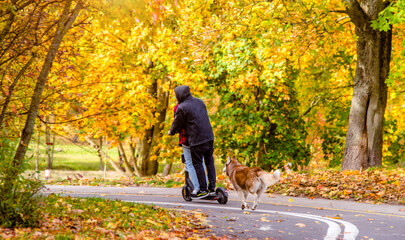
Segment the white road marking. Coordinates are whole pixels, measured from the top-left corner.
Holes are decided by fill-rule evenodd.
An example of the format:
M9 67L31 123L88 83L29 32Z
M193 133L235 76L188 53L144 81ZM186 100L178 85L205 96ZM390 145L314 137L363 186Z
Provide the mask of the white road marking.
M344 235L343 239L346 240L355 240L359 232L358 228L353 224L349 222L337 219L333 219L334 221L344 225Z
M358 228L356 226L349 222L337 219L332 219L315 215L287 212L267 210L255 210L251 212L256 212L277 214L286 215L304 218L311 219L326 223L328 225L328 229L324 240L336 240L341 232L341 229L338 223L342 224L344 227L344 235L343 240L355 240L359 232ZM187 203L184 205L188 206L200 208L207 208L228 209L232 210L241 211L240 208L221 206L209 205L205 206L203 205L191 204ZM126 200L124 201L131 202L147 204L155 204L153 205L159 204L179 206L179 203L158 202L142 201L134 201Z

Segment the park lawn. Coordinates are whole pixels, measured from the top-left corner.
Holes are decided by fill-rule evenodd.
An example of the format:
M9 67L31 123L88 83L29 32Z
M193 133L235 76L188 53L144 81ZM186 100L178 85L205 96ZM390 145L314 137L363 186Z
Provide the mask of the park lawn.
M57 170L71 170L90 171L94 171L101 170L100 159L95 149L85 144L63 143L56 143L55 148L52 169ZM39 166L39 170L43 170L47 168L47 158L45 146L42 144L39 149L39 157L37 155L37 149L30 149L27 154L29 157L28 165L28 169L33 170L35 169L37 158L39 158ZM114 159L118 159L118 153L116 148L107 151L109 156ZM107 169L111 169L108 163L107 165Z
M57 142L55 145L54 157L52 166L52 170L79 171L104 171L104 164L101 166L99 157L95 149L85 144L80 144ZM36 149L30 148L27 153L28 158L28 162L27 166L28 170L35 170L37 158L39 165L38 170L41 171L47 169L47 161L46 148L44 144L41 144L39 148L39 158ZM103 150L116 162L118 162L118 152L117 148L112 148L107 151L104 147ZM183 167L183 163L182 165L179 158L172 166L172 172L179 172ZM158 171L159 173L163 172L164 164L160 164ZM107 161L107 171L114 169L112 167Z
M43 217L39 222L38 227L30 228L22 228L8 229L0 228L0 238L5 239L177 239L197 238L206 239L204 236L209 232L208 225L205 224L205 217L201 212L196 212L173 210L163 208L152 205L147 205L113 200L109 200L98 198L80 198L62 197L52 194L43 198ZM209 239L218 239L214 236L210 236Z

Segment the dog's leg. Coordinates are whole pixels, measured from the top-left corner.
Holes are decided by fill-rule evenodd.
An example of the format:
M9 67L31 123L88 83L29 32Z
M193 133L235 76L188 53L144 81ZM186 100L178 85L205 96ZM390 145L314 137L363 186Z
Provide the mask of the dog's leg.
M243 191L239 190L237 190L238 195L241 200L242 203L241 208L243 210L246 208L248 208L246 201L246 197L245 199Z
M267 186L263 187L262 185L262 187L258 189L256 193L253 194L254 198L254 204L252 208L252 210L255 210L257 207L260 201L260 198L262 194L267 188Z
M255 210L258 204L259 201L258 198L259 200L258 193L254 193L252 194L254 198L254 202L253 205L252 210Z
M250 208L247 202L247 200L248 192L246 191L242 192L244 193L244 200L246 209L249 209Z

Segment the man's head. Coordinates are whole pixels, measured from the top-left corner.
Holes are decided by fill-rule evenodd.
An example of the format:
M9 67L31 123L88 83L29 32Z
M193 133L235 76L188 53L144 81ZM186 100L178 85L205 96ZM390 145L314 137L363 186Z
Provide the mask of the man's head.
M182 86L179 86L174 89L176 98L178 102L179 103L183 102L187 97L191 95L189 86L184 85L180 85Z

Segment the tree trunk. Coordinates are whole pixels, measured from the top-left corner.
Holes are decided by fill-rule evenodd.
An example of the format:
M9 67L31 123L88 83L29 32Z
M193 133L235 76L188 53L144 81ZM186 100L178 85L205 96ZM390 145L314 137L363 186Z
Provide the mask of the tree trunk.
M99 155L103 156L105 160L105 161L109 160L114 169L118 172L125 174L125 172L121 170L119 166L104 152L101 150L99 146L92 141L89 137L85 137L85 139L91 146L95 148Z
M100 165L100 171L103 171L104 170L103 163L103 158L99 153ZM100 150L102 150L103 144L103 137L104 139L103 135L101 138L100 136L99 142Z
M52 135L49 125L45 125L46 130L45 128L46 149L46 153L48 162L48 166L47 169L52 169L53 162L53 158L55 139L55 134ZM46 122L49 123L50 119L48 115L46 118Z
M86 139L87 142L97 150L97 153L100 160L100 170L103 171L104 169L103 161L104 155L103 155L104 153L102 149L102 141L103 143L102 138L104 137L101 137L100 140L100 144L98 145L92 141L90 143L89 140L91 139Z
M160 151L156 147L158 142L162 135L162 131L164 127L164 123L166 115L166 111L168 106L168 102L169 96L168 92L163 90L158 84L158 79L151 85L150 91L151 95L155 97L157 103L155 113L156 118L156 122L151 129L147 130L147 131L144 137L141 141L141 148L140 152L141 158L141 167L140 172L142 176L147 176L156 175L158 170L158 162L156 158L152 160L151 156L157 157ZM165 76L164 81L168 80Z
M162 176L168 176L170 174L173 162L169 162L171 163L167 163L165 166L162 174L164 175Z
M141 176L140 170L137 164L138 161L137 160L139 155L136 148L134 143L132 137L130 137L130 144L129 144L131 156L130 154L130 162L134 170L135 175L137 176Z
M361 6L357 1L348 1L347 11L356 27L356 35L358 36L357 47L357 64L354 82L353 94L350 112L349 123L345 147L344 157L342 163L342 170L351 169L365 169L372 166L380 166L382 162L383 124L384 116L387 100L387 86L385 82L389 72L389 66L391 55L391 48L392 30L385 32L372 29L370 21L376 19L378 15L384 8L382 1L363 1Z
M58 23L56 31L44 62L44 64L38 77L35 89L32 97L30 107L27 116L26 123L22 132L21 138L15 154L14 159L12 165L13 171L15 171L15 175L19 174L19 169L22 164L24 157L32 135L35 124L35 120L37 116L43 90L46 84L47 79L55 57L64 36L71 26L77 17L82 8L82 6L79 1L71 14L70 13L70 8L72 4L72 0L66 0L66 4L62 15Z
M125 152L122 142L119 142L118 148L120 157L123 161L123 163L126 173L132 177L135 176L135 175L131 168L126 155Z

